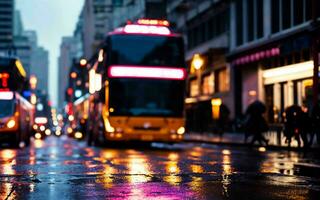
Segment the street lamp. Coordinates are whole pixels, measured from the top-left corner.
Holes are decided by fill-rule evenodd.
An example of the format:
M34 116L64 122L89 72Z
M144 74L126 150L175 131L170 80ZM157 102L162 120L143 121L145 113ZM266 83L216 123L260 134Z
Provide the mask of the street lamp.
M204 63L204 61L202 57L198 54L196 54L193 56L192 63L192 68L193 66L195 70L200 70Z
M35 75L31 75L31 76L29 81L31 89L34 90L36 89L37 81L37 79Z

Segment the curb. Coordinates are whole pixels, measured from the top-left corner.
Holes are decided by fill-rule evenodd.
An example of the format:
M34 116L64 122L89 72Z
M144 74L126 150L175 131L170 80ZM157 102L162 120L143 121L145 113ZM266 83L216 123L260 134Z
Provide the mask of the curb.
M203 140L191 139L185 139L182 141L189 143L204 143L217 145L226 146L230 146L247 147L251 148L254 147L262 147L259 145L255 145L251 146L250 144L242 143L224 142L219 142ZM294 147L289 148L285 146L278 146L270 145L266 147L269 150L282 150L295 151L302 152L315 151L319 151L320 149L320 147L315 147L306 149L302 148Z

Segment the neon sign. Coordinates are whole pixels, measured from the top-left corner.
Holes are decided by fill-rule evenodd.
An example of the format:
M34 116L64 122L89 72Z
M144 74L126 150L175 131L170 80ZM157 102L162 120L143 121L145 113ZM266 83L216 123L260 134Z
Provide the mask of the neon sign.
M8 80L10 77L11 76L7 73L0 73L0 80L1 80L0 84L1 82L0 86L4 88L7 88L8 86Z

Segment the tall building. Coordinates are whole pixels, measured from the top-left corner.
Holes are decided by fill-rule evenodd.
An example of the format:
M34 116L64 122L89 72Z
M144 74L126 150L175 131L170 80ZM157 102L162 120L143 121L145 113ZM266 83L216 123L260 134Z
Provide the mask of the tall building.
M95 53L100 43L104 38L107 32L113 29L112 24L112 0L86 0L82 11L83 21L83 39L84 53L84 57L88 59Z
M45 49L43 47L39 47L37 46L36 48L32 50L32 57L31 64L30 75L35 75L37 78L37 89L42 91L42 93L49 94L49 52Z
M30 62L30 74L28 75L34 75L36 76L38 81L37 84L37 89L42 91L43 93L47 93L48 95L48 83L49 63L49 55L48 51L38 45L38 41L37 34L35 31L27 30L28 31L23 31L23 35L28 38L29 43L31 48L31 52L30 57L31 55Z
M0 52L2 52L7 53L8 51L9 50L13 48L12 45L13 45L14 21L14 0L0 0Z
M19 57L24 66L28 76L32 75L36 75L38 81L37 85L37 89L45 93L48 93L48 72L49 64L48 51L38 45L38 40L36 32L31 30L24 30L23 23L21 17L20 12L16 10L14 20L14 38L13 42L15 51L14 52L15 56Z
M312 45L317 41L313 41L313 23L319 24L320 10L320 2L315 10L319 12L315 14L316 22L312 21L312 7L316 6L311 4L319 1L308 0L292 1L264 0L265 1L256 0L237 0L231 2L230 51L228 58L236 72L235 83L236 81L235 98L236 110L238 115L244 112L250 103L256 100L264 101L267 106L267 117L270 122L281 122L284 110L289 106L294 104L299 105L304 105L310 108L312 104L313 93L312 89L313 81L313 71L314 65L312 55Z
M59 93L58 105L59 109L64 107L65 97L65 93L68 83L68 77L70 69L72 65L75 60L79 59L78 55L80 54L78 50L78 42L75 37L62 37L62 42L60 46L60 54L58 62L59 64L59 69L58 76L59 74L58 81L58 89Z

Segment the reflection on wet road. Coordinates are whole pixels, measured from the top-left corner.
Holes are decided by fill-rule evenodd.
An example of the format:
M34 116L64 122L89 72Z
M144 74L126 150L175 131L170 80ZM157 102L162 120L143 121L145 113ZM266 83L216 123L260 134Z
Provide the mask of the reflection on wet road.
M14 149L0 149L0 199L145 199L230 199L317 199L320 195L320 181L316 178L297 176L294 167L295 163L306 162L319 159L316 154L312 153L307 154L283 151L270 151L263 148L255 149L185 143L173 145L154 144L152 148L128 146L123 144L121 148L109 147L87 147L85 143L66 138L47 138L46 141L35 140L30 147L18 150Z

